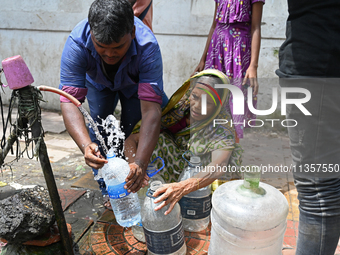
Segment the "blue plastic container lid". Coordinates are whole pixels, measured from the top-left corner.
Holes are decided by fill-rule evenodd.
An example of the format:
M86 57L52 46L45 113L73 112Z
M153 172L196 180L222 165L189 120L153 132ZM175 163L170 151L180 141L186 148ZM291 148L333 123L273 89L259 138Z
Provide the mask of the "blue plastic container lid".
M112 151L110 150L107 154L107 156L106 154L107 159L116 157L115 153L114 153L112 149Z

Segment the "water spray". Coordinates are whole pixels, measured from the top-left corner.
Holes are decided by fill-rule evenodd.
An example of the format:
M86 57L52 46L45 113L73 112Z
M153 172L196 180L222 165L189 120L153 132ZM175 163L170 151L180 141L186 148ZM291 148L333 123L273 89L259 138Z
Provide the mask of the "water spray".
M89 122L91 127L95 133L97 139L99 140L100 144L102 147L105 154L105 156L108 152L108 149L102 136L101 136L96 124L95 124L93 120L86 110L83 107L79 101L74 97L64 91L57 89L56 88L42 85L37 87L40 91L46 91L55 93L65 97L66 98L72 102L80 111L83 115Z

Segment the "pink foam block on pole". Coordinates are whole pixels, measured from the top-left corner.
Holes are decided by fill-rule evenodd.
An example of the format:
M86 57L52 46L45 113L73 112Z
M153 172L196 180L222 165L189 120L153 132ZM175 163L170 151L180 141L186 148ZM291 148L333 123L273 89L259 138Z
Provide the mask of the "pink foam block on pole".
M23 59L20 55L19 55L7 58L2 61L2 67L9 87L13 90L22 88L31 84L35 81L34 80L31 73L28 68Z

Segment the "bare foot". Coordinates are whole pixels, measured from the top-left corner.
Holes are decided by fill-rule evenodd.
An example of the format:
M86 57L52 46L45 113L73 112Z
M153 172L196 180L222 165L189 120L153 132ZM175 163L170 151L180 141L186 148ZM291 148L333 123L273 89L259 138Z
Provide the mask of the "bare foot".
M103 195L103 206L107 209L112 210L112 209L109 196L107 195Z

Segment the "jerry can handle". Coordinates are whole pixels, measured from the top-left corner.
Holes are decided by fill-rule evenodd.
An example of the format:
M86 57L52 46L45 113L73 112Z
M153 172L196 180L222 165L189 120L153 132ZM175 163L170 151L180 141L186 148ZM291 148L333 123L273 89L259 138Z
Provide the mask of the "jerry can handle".
M196 167L194 166L190 163L191 162L187 160L185 156L188 152L189 153L191 154L191 157L196 156L189 150L185 151L182 155L182 158L187 162L190 167ZM200 163L200 167L202 164L203 163Z
M157 159L160 159L161 160L163 165L162 166L161 168L155 170L155 171L147 173L148 177L150 177L150 178L157 174L159 171L163 169L165 165L164 160L160 157L159 156L155 158L150 164L154 163Z

